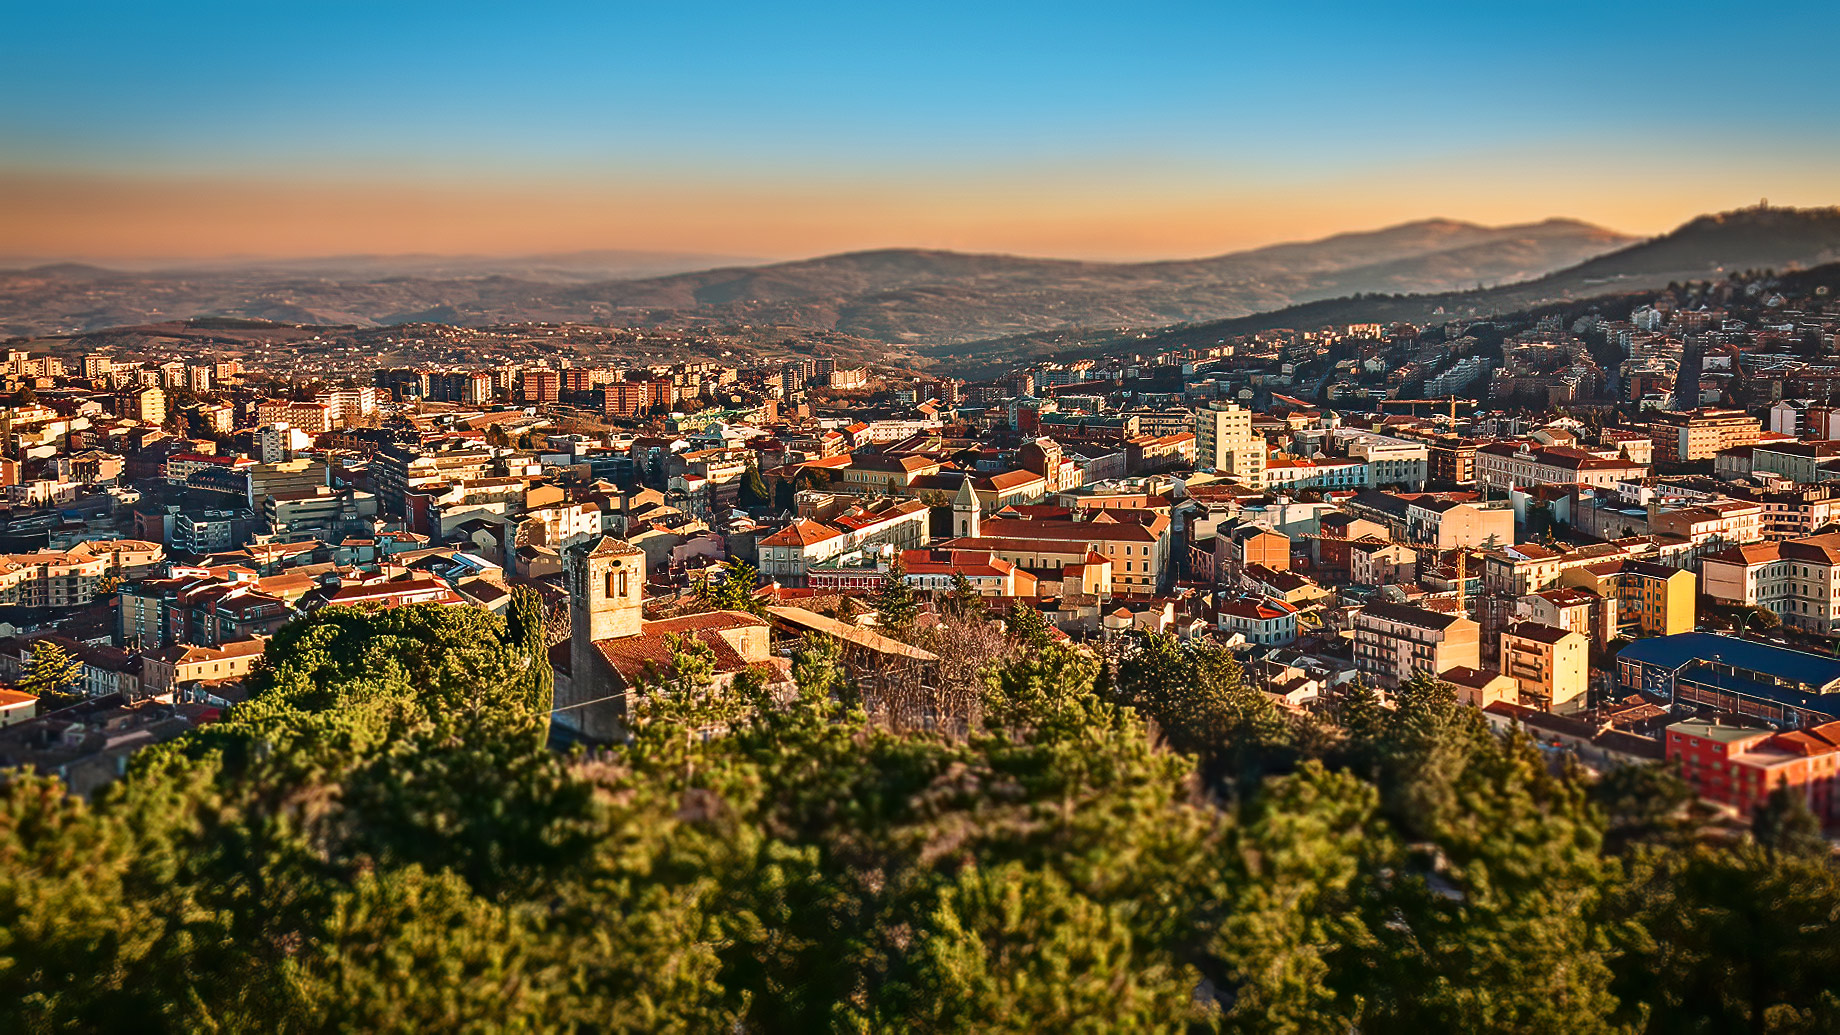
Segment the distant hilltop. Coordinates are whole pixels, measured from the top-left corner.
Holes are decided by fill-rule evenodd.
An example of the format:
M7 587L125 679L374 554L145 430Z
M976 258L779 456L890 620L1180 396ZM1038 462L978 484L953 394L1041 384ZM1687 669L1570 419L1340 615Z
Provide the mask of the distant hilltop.
M1204 258L1135 263L1105 263L915 249L882 249L770 264L734 264L658 275L580 279L583 271L633 253L590 253L511 260L363 257L179 271L122 271L67 264L0 273L0 329L11 336L70 333L204 316L370 327L424 321L479 327L526 321L580 322L611 326L695 328L776 326L834 333L903 346L935 362L1002 365L1024 338L1138 336L1163 332L1238 334L1265 328L1499 313L1557 300L1646 289L1748 269L1787 269L1840 260L1840 208L1793 209L1761 206L1696 217L1670 233L1644 241L1568 218L1498 228L1439 218ZM541 269L571 263L569 275L546 275Z
M300 323L376 325L425 320L477 325L540 320L636 325L769 324L828 330L894 342L959 342L1064 326L1155 326L1246 314L1354 292L1448 290L1536 277L1632 242L1628 236L1570 219L1502 227L1434 219L1203 258L1139 263L1103 263L913 249L883 249L765 265L732 263L660 275L622 274L584 280L583 273L596 267L583 255L508 260L366 257L214 264L179 270L113 270L66 264L0 273L6 333L65 333L197 316L230 316Z

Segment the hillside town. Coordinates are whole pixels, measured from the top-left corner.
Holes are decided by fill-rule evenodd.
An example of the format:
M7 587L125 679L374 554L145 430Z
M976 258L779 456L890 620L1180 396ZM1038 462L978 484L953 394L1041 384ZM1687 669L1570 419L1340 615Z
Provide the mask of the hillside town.
M1678 764L1699 795L1741 817L1782 784L1804 789L1818 817L1840 823L1840 455L1840 307L1822 286L1735 275L1731 280L1502 319L1428 327L1372 324L1273 332L1143 354L1037 363L981 382L812 357L622 365L564 344L522 362L456 349L366 370L356 351L328 369L302 371L281 347L161 358L114 350L7 351L0 535L0 764L36 766L88 791L116 777L137 747L212 721L244 697L270 635L296 616L334 605L377 609L428 603L505 613L516 586L537 588L549 608L559 736L598 743L624 735L625 695L685 636L713 645L719 672L783 662L783 644L817 630L840 638L863 674L942 662L901 634L973 596L985 614L1035 611L1059 640L1113 658L1147 632L1227 647L1262 691L1287 710L1323 709L1355 683L1389 691L1420 672L1436 675L1501 729L1518 726L1596 769L1661 759ZM898 582L920 606L897 624L877 606Z

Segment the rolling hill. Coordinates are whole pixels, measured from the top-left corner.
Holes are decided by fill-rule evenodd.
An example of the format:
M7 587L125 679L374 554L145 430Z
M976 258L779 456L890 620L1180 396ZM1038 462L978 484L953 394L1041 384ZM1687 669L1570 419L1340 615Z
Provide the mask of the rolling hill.
M475 324L541 320L643 325L770 324L831 330L898 343L961 342L1053 328L1084 326L1155 326L1244 315L1352 292L1436 291L1534 278L1626 244L1630 238L1568 219L1494 228L1447 220L1427 221L1192 260L1133 263L1101 263L906 249L857 252L794 262L584 281L585 263L543 257L485 265L485 260L403 257L394 262L364 257L185 269L126 271L64 264L0 273L0 331L15 335L70 332L198 316L227 316L298 322L371 325L420 320Z
M1621 248L1543 276L1490 288L1416 293L1366 293L1319 299L1251 315L1144 330L1097 329L1016 335L984 342L927 346L918 351L936 363L982 369L1050 354L1094 355L1127 348L1134 351L1176 344L1204 343L1275 328L1310 328L1368 322L1427 323L1513 312L1564 300L1662 288L1668 283L1722 277L1734 271L1807 268L1840 261L1840 208L1792 209L1755 208L1698 217L1665 235Z

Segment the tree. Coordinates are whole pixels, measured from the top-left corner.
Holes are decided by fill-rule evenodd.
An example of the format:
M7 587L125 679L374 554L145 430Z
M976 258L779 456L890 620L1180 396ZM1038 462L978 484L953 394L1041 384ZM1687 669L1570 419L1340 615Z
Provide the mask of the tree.
M1008 636L1026 649L1040 650L1046 648L1052 641L1045 617L1039 609L1019 602L1014 602L1004 615L1005 630Z
M1671 767L1656 764L1618 766L1608 770L1591 785L1590 798L1603 817L1607 844L1619 852L1633 843L1675 844L1687 835L1685 812L1695 798L1692 789Z
M963 573L954 571L952 587L946 599L946 609L950 617L971 620L983 619L985 612L985 603L983 597Z
M1204 774L1231 784L1248 785L1264 770L1288 765L1291 729L1270 697L1245 683L1243 672L1229 652L1212 645L1184 645L1168 634L1144 633L1118 667L1118 690L1122 700L1154 718L1173 749L1201 756Z
M40 639L33 643L31 654L19 683L19 688L24 692L55 701L75 692L82 679L83 663L60 645L48 639Z
M507 618L507 643L517 651L526 669L525 685L532 711L545 717L543 724L546 733L548 724L547 717L554 704L554 672L549 661L547 637L547 613L541 594L530 586L513 587Z
M1783 858L1826 859L1833 850L1823 836L1820 821L1810 810L1803 792L1780 783L1755 810L1752 819L1752 835L1772 859Z
M122 581L118 573L109 573L98 579L96 585L93 600L104 601L113 598L120 586Z
M29 771L0 782L0 1031L115 1030L126 1016L147 1031L503 1030L648 1031L1209 1031L1298 1035L1323 1031L1818 1032L1838 1029L1840 872L1810 838L1806 813L1788 792L1760 812L1756 841L1698 840L1672 822L1677 780L1661 769L1590 779L1550 760L1523 734L1497 735L1435 678L1408 680L1391 711L1357 686L1335 708L1346 737L1305 758L1307 740L1264 730L1256 690L1221 653L1149 638L1120 664L1116 689L1091 653L962 622L985 636L975 689L982 707L912 726L881 722L826 636L791 644L791 686L764 669L718 678L711 641L669 640L627 693L629 739L563 755L544 749L530 681L538 608L520 599L505 617L467 608L321 609L278 630L247 699L216 721L139 752L123 778L86 798ZM1202 783L1195 760L1150 735L1151 708L1168 741L1189 737L1234 780ZM916 636L938 654L954 643L930 626Z
M742 508L747 509L771 506L775 498L767 487L756 464L750 461L747 465L738 493L737 502Z
M897 552L883 576L875 601L875 605L880 617L880 624L886 629L899 633L909 629L918 616L920 607L917 595L907 581L905 563Z
M713 609L741 611L759 615L765 615L765 605L755 594L759 581L758 569L742 560L732 559L721 567L722 579L715 579L716 569L707 570L697 589L698 599Z

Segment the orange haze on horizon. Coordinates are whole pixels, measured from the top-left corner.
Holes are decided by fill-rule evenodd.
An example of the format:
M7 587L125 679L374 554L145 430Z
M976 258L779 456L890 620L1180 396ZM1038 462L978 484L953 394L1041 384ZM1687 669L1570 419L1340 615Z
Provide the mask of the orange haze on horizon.
M984 183L689 185L436 185L104 178L34 173L0 174L0 255L50 260L206 259L233 256L284 258L355 254L516 255L602 248L790 258L878 247L918 247L1076 258L1126 260L1195 257L1438 216L1496 225L1565 216L1636 234L1661 233L1702 212L1756 201L1737 192L1581 192L1575 183L1463 191L1413 178L1273 187L1122 184L1044 185L1018 180Z

